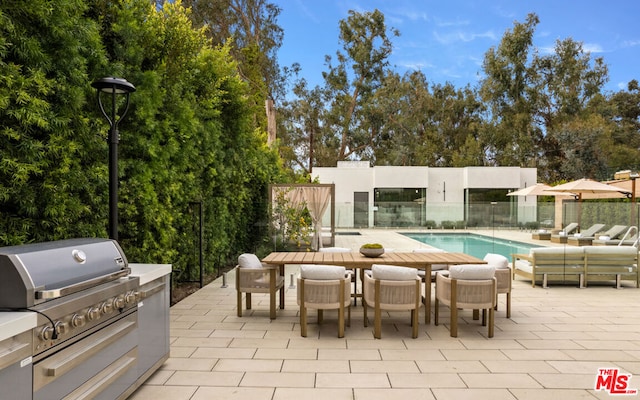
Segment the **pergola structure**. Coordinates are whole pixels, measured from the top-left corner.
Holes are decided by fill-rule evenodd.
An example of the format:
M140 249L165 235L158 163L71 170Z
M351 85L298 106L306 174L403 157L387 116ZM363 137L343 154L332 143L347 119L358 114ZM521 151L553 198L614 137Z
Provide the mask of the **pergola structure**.
M313 222L314 233L311 246L314 251L323 246L322 239L322 222L325 212L330 204L330 234L330 246L335 246L335 184L274 184L270 185L269 196L269 203L272 208L277 191L285 191L288 198L294 206L304 204L309 211Z

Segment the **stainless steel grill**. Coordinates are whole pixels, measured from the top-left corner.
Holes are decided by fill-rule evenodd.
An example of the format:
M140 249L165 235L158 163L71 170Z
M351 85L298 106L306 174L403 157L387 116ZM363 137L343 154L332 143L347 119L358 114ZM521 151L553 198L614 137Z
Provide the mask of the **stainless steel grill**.
M105 239L72 239L60 241L0 248L0 308L7 310L29 310L38 313L38 326L32 331L33 383L33 399L97 398L115 399L135 382L138 338L137 326L138 278L130 277L126 256L116 241Z

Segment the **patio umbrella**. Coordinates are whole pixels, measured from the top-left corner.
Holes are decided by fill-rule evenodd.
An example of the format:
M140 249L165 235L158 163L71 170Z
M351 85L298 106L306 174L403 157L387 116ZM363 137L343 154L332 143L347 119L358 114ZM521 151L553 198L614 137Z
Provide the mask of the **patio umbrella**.
M543 183L538 183L528 187L506 194L509 196L560 196L564 195L569 196L573 196L573 193L561 192L557 192L553 191L552 187Z
M631 191L617 186L610 185L589 179L584 178L549 188L549 192L558 192L573 193L578 202L578 214L577 221L580 227L581 211L581 206L583 195L593 194L606 195L608 194L612 197L620 197L620 194L626 195L631 193Z

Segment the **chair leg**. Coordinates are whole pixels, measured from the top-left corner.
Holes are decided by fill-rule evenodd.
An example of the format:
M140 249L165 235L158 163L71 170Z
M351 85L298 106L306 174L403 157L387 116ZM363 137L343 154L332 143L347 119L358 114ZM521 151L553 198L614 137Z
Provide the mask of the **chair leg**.
M457 307L455 303L452 303L450 306L451 313L450 319L451 317L450 326L450 336L453 337L457 337L457 325L458 311Z
M251 309L251 294L252 293L248 292L245 294L246 302L246 309L249 310Z
M434 303L434 325L437 326L438 326L439 308L439 301L437 297L436 296ZM428 312L427 310L426 312Z
M412 338L414 338L414 339L418 337L419 319L418 317L419 313L419 309L413 309L415 310L411 310L412 320Z
M506 317L509 318L510 318L511 314L511 292L507 292L506 295Z
M303 337L307 337L307 308L302 304L301 303L300 310L300 316L301 336Z
M374 296L375 300L374 315L374 338L381 339L381 320L380 297L380 281L376 279L375 284L375 291Z
M276 296L277 292L275 291L271 291L270 294L270 319L276 319Z
M347 327L351 327L351 306L350 304L347 308Z
M342 303L339 308L338 311L338 338L340 338L344 337L345 324L344 319L344 303Z
M364 325L362 326L367 327L368 327L368 320L367 311L368 307L366 302L363 297L362 303L363 309Z
M479 311L478 309L474 309L473 312L473 320L478 320L479 318Z
M486 326L487 322L487 309L483 309L482 312L482 326Z
M494 336L494 329L495 311L491 308L490 307L488 311L489 313L488 320L489 318L488 327L488 337L491 338Z
M237 315L238 317L242 317L242 292L239 290L237 290Z
M379 339L381 339L381 310L378 305L377 305L374 310L374 338Z
M320 325L323 321L323 311L322 309L318 309L317 312L317 324Z
M450 309L450 316L451 320L450 325L450 337L457 337L457 321L458 317L457 298L457 281L454 279L451 280Z

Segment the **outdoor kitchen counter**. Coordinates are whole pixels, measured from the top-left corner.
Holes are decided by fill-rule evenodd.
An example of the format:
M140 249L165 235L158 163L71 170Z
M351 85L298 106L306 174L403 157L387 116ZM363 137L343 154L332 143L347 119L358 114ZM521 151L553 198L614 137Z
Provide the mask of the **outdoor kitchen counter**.
M152 281L163 276L171 274L172 268L172 264L145 264L129 263L128 265L131 269L131 276L139 277L140 283L139 281L140 286Z
M33 312L0 312L0 342L4 340L20 334L26 331L29 331L37 326L37 314Z

